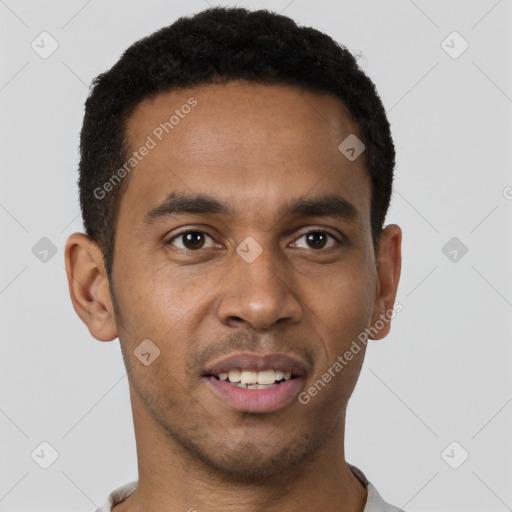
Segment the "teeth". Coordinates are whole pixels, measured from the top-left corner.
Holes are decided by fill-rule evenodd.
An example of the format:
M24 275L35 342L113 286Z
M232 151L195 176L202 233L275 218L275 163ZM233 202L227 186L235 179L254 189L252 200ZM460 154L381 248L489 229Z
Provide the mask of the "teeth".
M270 389L268 388L276 387L276 384L273 383L269 384L263 384L257 383L259 384L249 385L246 387L249 389Z
M258 382L258 373L256 372L246 371L242 371L241 373L241 377L240 382L243 384L257 384Z
M266 385L262 384L250 384L232 383L231 385L245 389L269 389L278 385L276 384L270 384Z
M240 382L241 378L241 371L237 370L230 370L227 374L229 381L234 383L239 382Z
M259 371L257 374L257 380L258 384L273 384L275 381L275 374L274 370L270 369L271 370Z
M227 372L218 373L219 380L227 381L234 384L239 383L239 387L245 387L247 386L254 389L263 389L270 385L273 385L276 381L289 380L291 379L291 371L284 372L280 370L276 370L270 369L257 372L255 371L240 370L234 369ZM259 385L264 387L256 387Z

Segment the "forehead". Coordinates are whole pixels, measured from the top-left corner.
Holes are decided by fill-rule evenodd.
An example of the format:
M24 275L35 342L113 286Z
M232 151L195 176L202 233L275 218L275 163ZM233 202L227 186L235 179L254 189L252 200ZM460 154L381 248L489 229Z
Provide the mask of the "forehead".
M370 184L365 167L364 154L350 162L338 149L341 142L352 133L359 137L359 131L343 103L333 96L280 85L264 85L242 82L229 82L225 84L206 85L159 94L140 103L126 122L126 144L130 154L138 153L137 162L130 174L128 186L121 201L119 219L127 215L132 223L140 222L146 213L172 192L212 194L231 204L240 217L256 211L269 213L298 197L313 196L328 192L341 194L360 211L369 211Z

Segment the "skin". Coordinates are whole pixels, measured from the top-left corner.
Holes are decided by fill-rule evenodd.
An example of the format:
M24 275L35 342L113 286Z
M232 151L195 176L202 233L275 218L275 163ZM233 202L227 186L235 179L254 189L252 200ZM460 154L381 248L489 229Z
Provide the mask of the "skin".
M139 482L136 493L114 508L115 512L169 511L219 511L260 512L264 510L286 512L310 510L362 512L368 493L346 465L344 448L345 410L363 364L365 347L305 406L297 400L271 413L248 413L234 410L213 394L202 378L203 363L237 351L280 352L293 355L307 364L306 391L350 346L357 336L394 306L401 265L401 229L395 224L384 228L376 260L370 230L371 189L363 155L351 163L337 148L350 133L360 134L343 104L337 98L288 87L231 82L165 93L140 103L127 122L126 131L130 149L137 150L154 129L192 96L199 103L133 170L121 201L115 243L112 298L99 246L82 233L74 233L67 241L65 255L71 298L76 311L96 340L109 341L119 337L129 380L138 456ZM189 214L164 219L149 225L143 222L146 213L172 192L206 192L229 203L234 216ZM300 196L312 197L326 193L337 193L358 209L359 217L354 222L326 217L279 217L283 204ZM135 348L147 337L160 349L160 356L147 367L134 354ZM236 247L249 235L264 249L256 260L249 264L237 254ZM206 233L202 248L185 251L186 241L182 236L165 243L185 228ZM303 232L326 229L342 243L328 237L322 249L311 243ZM388 321L373 339L385 338L391 325ZM120 314L114 314L114 299Z

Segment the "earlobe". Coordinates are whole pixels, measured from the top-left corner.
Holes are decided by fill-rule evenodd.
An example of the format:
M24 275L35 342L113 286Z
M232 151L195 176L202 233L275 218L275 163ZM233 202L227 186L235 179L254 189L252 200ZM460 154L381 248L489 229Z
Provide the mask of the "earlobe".
M394 309L395 301L401 270L401 250L402 232L399 226L391 224L384 229L381 236L378 259L376 293L370 330L372 334L370 338L375 340L384 338L389 333L391 325L391 313L394 317Z
M98 245L83 233L74 233L67 239L65 249L65 263L70 295L75 311L88 328L92 336L101 341L111 341L118 336L113 306L103 260L103 255Z

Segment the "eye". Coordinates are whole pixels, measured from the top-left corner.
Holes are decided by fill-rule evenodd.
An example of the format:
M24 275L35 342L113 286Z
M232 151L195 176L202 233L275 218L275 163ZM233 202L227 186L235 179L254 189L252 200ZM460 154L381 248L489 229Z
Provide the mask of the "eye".
M165 245L171 245L185 251L194 251L207 248L222 247L215 243L212 237L203 231L197 230L188 230L177 234L167 241ZM331 248L337 244L341 243L334 235L327 231L318 229L305 232L290 246L301 248L297 241L304 238L308 246L302 248L311 248L318 250ZM205 245L206 239L210 239L212 243L209 246ZM326 247L329 238L335 242ZM174 241L181 241L181 246Z
M193 251L199 249L206 248L210 248L215 246L215 244L211 245L208 247L205 246L205 237L206 237L213 241L213 238L203 231L193 230L188 231L184 231L176 235L167 241L165 245L174 245L180 249L188 251L191 250ZM182 246L176 245L172 242L175 240L179 240L180 238L182 242Z
M315 229L317 230L311 230L307 232L302 234L297 240L304 238L306 239L306 243L311 245L304 248L323 249L330 248L340 243L338 239L333 235L329 232L322 230ZM325 247L329 237L334 240L334 244L328 247ZM298 247L296 241L292 246Z

